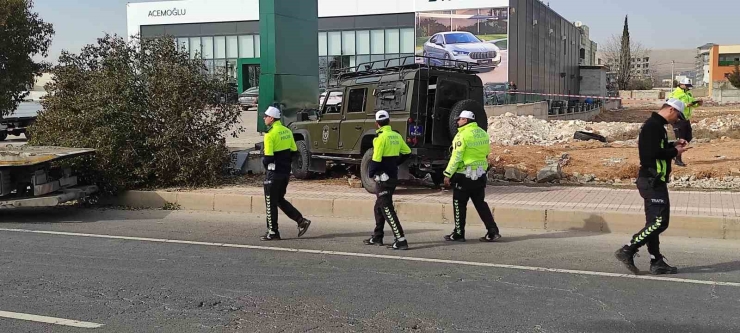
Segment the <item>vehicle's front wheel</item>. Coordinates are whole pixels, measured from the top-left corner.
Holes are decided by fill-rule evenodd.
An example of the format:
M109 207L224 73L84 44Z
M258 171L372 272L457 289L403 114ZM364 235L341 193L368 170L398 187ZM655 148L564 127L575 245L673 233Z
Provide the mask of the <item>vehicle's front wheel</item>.
M360 168L361 176L361 181L363 186L368 192L373 194L377 193L377 189L378 185L376 181L369 177L369 165L372 158L373 152L373 148L369 148L365 153L362 159Z
M7 139L8 133L7 131L4 131L0 132L0 141L5 141L3 140Z
M298 179L306 179L310 177L309 164L310 166L310 153L307 145L305 141L301 140L296 142L297 149L297 153L294 157L292 163L292 171L294 176Z

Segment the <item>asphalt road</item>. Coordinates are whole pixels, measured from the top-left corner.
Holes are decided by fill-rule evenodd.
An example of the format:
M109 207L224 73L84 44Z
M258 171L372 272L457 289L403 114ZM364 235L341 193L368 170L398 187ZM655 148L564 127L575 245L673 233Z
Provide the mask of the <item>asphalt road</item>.
M740 328L740 252L737 241L667 238L661 243L671 263L679 266L681 273L661 280L622 275L625 271L611 255L629 236L575 232L541 232L505 229L503 243L490 244L473 241L484 232L480 225L470 225L468 243L446 244L438 240L453 226L404 222L412 250L398 253L384 248L359 245L373 227L366 217L355 220L317 219L303 239L295 239L294 223L281 219L284 241L265 243L256 240L265 229L262 216L174 211L130 211L61 209L3 211L0 220L0 332L357 332L450 332L733 332ZM103 326L90 329L4 318L25 314L67 319ZM647 253L638 258L639 266L647 269Z

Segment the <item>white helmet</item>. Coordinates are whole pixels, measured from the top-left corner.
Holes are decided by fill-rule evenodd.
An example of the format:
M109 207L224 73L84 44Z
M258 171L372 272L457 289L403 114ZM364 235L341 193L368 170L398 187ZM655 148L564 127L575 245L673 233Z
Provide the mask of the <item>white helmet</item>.
M688 78L684 78L678 83L681 85L686 85L688 87L692 87L692 80Z

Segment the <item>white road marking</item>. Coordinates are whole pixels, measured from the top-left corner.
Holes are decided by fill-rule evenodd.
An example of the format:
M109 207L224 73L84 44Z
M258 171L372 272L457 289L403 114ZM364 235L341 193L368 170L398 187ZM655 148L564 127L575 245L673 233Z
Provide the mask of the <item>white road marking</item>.
M104 326L103 324L88 322L59 318L43 316L21 313L2 311L0 311L0 318L5 318L21 320L44 323L82 328L98 328Z
M258 250L287 252L354 257L398 260L433 263L498 268L519 270L593 276L658 281L675 282L702 285L740 287L740 283L689 279L647 275L638 275L591 271L539 267L454 260L386 255L306 249L274 247L251 245L190 241L185 240L163 239L80 233L36 230L0 228L0 231L69 236L138 241L147 242L181 244Z

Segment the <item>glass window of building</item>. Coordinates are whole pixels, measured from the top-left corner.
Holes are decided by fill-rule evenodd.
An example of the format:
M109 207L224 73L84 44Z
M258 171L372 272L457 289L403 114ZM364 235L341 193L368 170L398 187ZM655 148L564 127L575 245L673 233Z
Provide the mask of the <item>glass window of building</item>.
M189 53L189 39L187 38L179 38L178 41L178 46L180 51L187 53Z
M213 74L220 75L227 75L228 73L226 60L215 60L214 62L214 66L215 72L214 70Z
M414 28L406 28L400 30L400 53L414 53L415 47L415 35Z
M342 48L341 47L341 32L337 31L333 31L335 32L328 32L328 55L333 56L337 55L341 55Z
M371 54L385 54L385 30L374 30L370 32L371 46Z
M218 59L222 59L226 58L226 37L224 36L218 36L214 38L215 47L214 52L214 58Z
M236 79L237 77L237 59L229 59L228 58L226 67L227 67L228 74L231 78Z
M238 37L236 36L227 36L226 39L226 56L229 58L238 58L239 56L238 41Z
M318 40L319 56L326 56L327 54L327 33L325 32L319 32L318 36Z
M400 41L400 36L399 29L387 29L385 32L385 53L399 53L400 51L399 45Z
M345 55L354 55L355 53L355 32L353 31L343 31L342 34L342 54Z
M213 47L214 45L213 41L213 37L202 37L201 40L202 46L202 50L203 58L206 59L213 59L214 53Z
M362 31L356 31L356 54L363 55L370 54L370 31L366 30Z
M247 35L238 37L239 51L239 58L255 58L254 41L254 35Z
M194 38L190 38L189 42L190 58L195 58L196 56L197 55L201 53L200 47L201 48L200 38L198 37L192 37Z
M260 36L258 35L254 35L254 39L255 45L254 43L255 57L258 58L259 58L261 54L261 45Z

